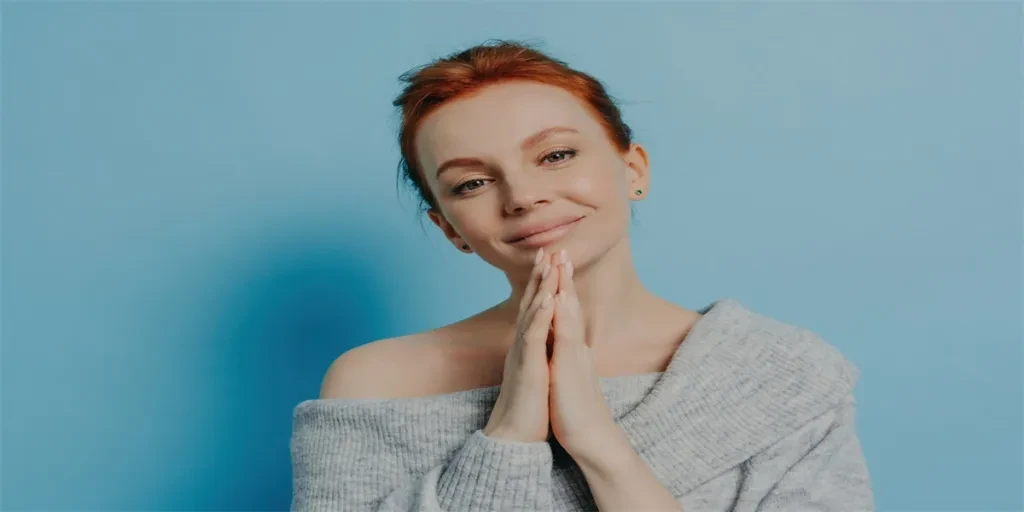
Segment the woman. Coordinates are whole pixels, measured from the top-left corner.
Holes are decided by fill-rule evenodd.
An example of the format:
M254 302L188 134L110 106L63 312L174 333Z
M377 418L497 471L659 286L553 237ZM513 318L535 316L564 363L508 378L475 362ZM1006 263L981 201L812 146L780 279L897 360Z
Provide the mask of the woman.
M427 332L365 344L342 355L327 370L319 399L302 402L295 410L292 450L294 477L293 510L642 510L733 511L872 510L873 494L855 428L853 390L859 372L839 352L811 332L751 312L734 300L724 298L694 312L655 297L639 280L629 252L630 202L642 200L650 191L649 158L598 81L523 44L498 42L470 48L402 76L408 85L395 102L403 114L400 138L403 174L420 192L429 216L457 250L475 254L507 275L512 290L508 299L464 320Z

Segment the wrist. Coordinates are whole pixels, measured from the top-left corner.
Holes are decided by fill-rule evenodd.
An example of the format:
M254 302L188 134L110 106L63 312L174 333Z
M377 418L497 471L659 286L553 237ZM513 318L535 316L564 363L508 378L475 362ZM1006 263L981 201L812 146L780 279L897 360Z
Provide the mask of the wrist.
M497 441L509 443L529 443L538 442L537 436L523 435L503 427L487 425L481 430L483 435L488 438Z
M500 428L487 425L482 430L483 435L491 439L501 441L507 441L512 440L506 431L504 431Z
M582 445L587 448L581 448L571 451L567 450L585 474L599 475L601 479L611 479L616 472L627 471L639 460L639 456L623 432L615 425L615 429L610 429L595 437L593 441Z

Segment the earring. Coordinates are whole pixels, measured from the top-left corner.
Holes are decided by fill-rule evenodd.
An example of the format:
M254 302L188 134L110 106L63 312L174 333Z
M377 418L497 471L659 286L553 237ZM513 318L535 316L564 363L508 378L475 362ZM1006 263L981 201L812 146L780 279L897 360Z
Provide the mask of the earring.
M463 250L469 250L470 248L471 247L467 244L464 244L462 247Z
M635 192L635 194L639 196L640 195L642 194L642 189L637 189Z

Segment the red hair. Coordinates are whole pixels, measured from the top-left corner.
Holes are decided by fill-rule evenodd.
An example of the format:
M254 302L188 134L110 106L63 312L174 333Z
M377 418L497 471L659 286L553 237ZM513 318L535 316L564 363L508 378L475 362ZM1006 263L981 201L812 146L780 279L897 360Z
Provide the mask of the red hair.
M423 171L417 158L414 141L416 132L425 117L447 102L470 95L489 85L504 81L525 80L559 87L573 94L587 105L604 128L612 144L624 153L632 144L632 131L622 119L621 112L600 81L585 73L573 69L563 61L551 57L525 43L502 40L493 40L436 60L428 64L402 74L399 79L406 84L401 94L394 100L393 105L401 109L401 123L399 140L402 157L399 166L399 178L409 183L417 190L424 208L437 211L438 205L423 176Z

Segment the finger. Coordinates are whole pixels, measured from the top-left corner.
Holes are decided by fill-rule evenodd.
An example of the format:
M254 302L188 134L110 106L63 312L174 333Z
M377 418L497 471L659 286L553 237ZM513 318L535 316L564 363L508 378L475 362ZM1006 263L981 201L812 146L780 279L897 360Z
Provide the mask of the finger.
M553 296L549 293L544 293L537 306L533 311L533 317L523 337L524 351L541 353L545 354L546 361L546 342L548 334L550 330L555 307L555 302Z
M524 320L523 325L527 325L527 332L531 326L537 325L539 320L535 317L544 305L545 298L549 301L546 307L552 310L554 309L554 294L557 290L558 276L558 268L549 264L546 268L547 273L543 277L527 315ZM544 328L550 328L551 318L551 312L548 313L547 320L544 324ZM546 343L547 331L541 332L541 343ZM523 339L524 342L531 342L535 341L534 339ZM529 335L524 331L524 338Z
M520 302L519 308L520 314L526 311L533 302L537 289L541 280L542 273L547 263L542 247L537 253L534 260L534 265L525 290Z
M558 271L552 266L546 266L547 273L544 275L532 302L529 307L520 325L529 326L534 322L533 318L536 314L536 311L540 308L545 297L552 297L557 289Z
M560 267L552 264L549 261L545 269L547 273L543 275L537 291L538 302L542 297L546 293L553 296L558 288L558 282L560 271Z
M553 328L556 340L555 346L564 346L566 341L574 341L577 337L575 331L574 316L571 311L569 304L569 297L565 292L560 290L554 297Z
M584 342L584 337L578 313L578 299L575 293L574 283L572 278L573 268L571 260L566 259L561 267L559 283L559 289L555 297L555 307L553 324L555 336L558 341L555 345L560 345L564 348L567 344L575 344Z
M572 276L574 270L572 262L565 251L563 249L561 258L558 289L559 293L565 293L567 299L576 299L576 292Z

